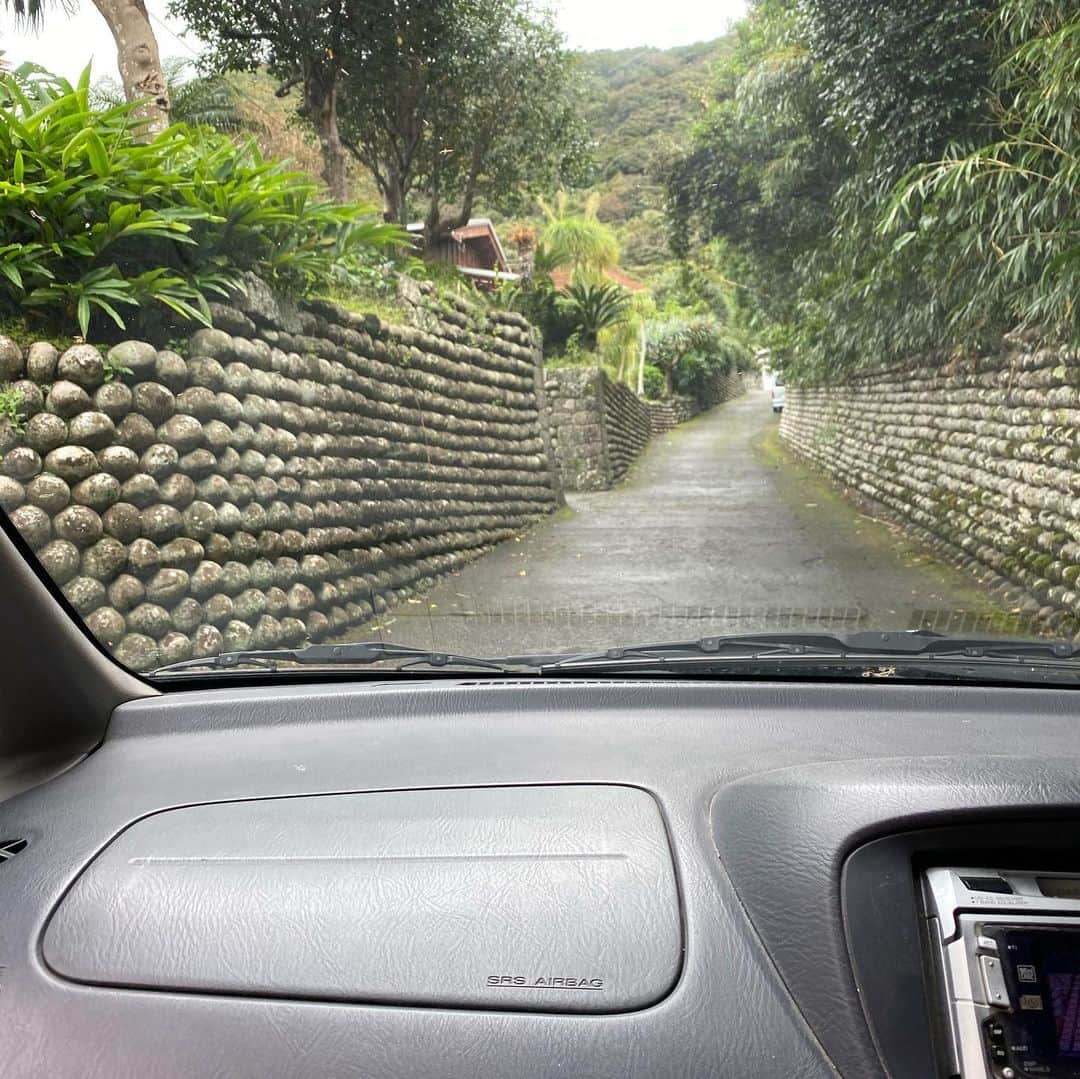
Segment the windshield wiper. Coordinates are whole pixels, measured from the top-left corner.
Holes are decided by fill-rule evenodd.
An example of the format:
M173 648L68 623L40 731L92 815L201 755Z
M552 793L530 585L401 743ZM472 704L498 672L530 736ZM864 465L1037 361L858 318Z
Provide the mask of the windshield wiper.
M1059 663L1080 658L1080 647L1064 640L1020 639L948 635L926 630L907 631L865 631L847 634L826 634L808 631L751 633L705 637L695 640L638 644L567 656L543 667L542 672L625 669L633 670L646 666L707 670L711 661L747 663L755 661L851 661L857 663L888 662L916 659L924 662L938 660L1004 663L1050 662Z
M792 667L825 663L860 667L916 662L948 664L1021 665L1031 663L1080 669L1073 661L1080 657L1080 647L1067 641L954 636L919 630L828 634L807 631L751 633L704 637L696 640L635 644L596 651L493 657L476 657L393 643L367 642L309 645L301 648L234 651L167 664L150 672L151 676L182 674L202 669L231 670L247 667L274 671L288 665L364 667L387 661L402 660L392 670L406 670L413 667L482 669L505 673L533 672L537 674L632 672L647 669L707 672L715 666L747 668L756 663Z
M244 666L274 671L285 664L314 665L318 666L341 665L364 666L390 660L405 660L395 670L417 665L439 668L451 667L478 668L508 672L520 667L538 669L546 664L566 658L565 654L483 658L436 651L413 646L379 642L354 642L350 643L310 645L293 649L242 650L219 653L208 657L178 661L161 666L148 673L152 676L202 670L233 670Z

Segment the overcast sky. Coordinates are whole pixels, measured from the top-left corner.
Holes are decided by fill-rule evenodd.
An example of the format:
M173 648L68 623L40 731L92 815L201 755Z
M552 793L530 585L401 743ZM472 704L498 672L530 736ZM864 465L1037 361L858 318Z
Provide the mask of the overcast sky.
M716 38L746 10L746 0L646 0L555 0L559 21L572 47L583 49L620 48L649 44L663 48ZM39 34L17 29L11 14L0 11L0 48L9 64L30 60L73 80L91 59L95 76L116 73L115 45L106 25L89 0L82 0L76 15L66 15L59 4L47 4L45 26ZM184 35L184 25L166 16L167 0L147 0L163 56L186 56L199 52L199 41Z

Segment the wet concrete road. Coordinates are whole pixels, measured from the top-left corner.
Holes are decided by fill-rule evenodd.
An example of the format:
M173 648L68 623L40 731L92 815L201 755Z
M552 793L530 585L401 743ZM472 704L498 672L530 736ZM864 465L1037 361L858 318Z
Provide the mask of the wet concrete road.
M439 583L426 597L409 601L364 630L361 635L486 656L520 651L594 647L772 628L910 628L925 610L987 612L987 598L970 579L943 565L895 529L863 513L833 486L790 456L778 440L778 422L764 393L756 392L714 409L653 442L620 485L607 492L568 495L569 508Z

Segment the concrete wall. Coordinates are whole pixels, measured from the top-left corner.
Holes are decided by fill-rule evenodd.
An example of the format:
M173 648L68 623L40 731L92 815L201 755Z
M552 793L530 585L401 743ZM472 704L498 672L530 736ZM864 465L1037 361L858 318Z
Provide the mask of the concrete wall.
M840 385L787 389L780 435L795 451L861 495L880 504L921 533L937 550L1019 603L1025 611L1074 629L1080 612L1080 359L1074 351L1010 339L998 355L943 364L917 364L863 374Z
M524 319L414 287L405 295L413 316L400 326L319 303L301 310L281 302L253 280L241 309L214 307L216 329L196 332L180 353L131 340L103 354L87 344L63 352L39 342L24 350L0 338L0 379L21 396L21 423L0 423L0 504L101 641L134 669L228 649L293 645L343 632L468 561L554 508L559 497L545 429L536 338Z

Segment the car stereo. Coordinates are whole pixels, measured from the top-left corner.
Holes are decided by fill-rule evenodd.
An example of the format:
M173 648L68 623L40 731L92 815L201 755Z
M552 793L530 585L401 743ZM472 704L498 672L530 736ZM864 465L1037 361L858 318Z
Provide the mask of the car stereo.
M1080 874L972 868L934 868L924 871L924 887L930 948L946 1003L945 1039L949 1044L951 1074L968 1079L1026 1079L1030 1077L1064 1077L1080 1079Z

